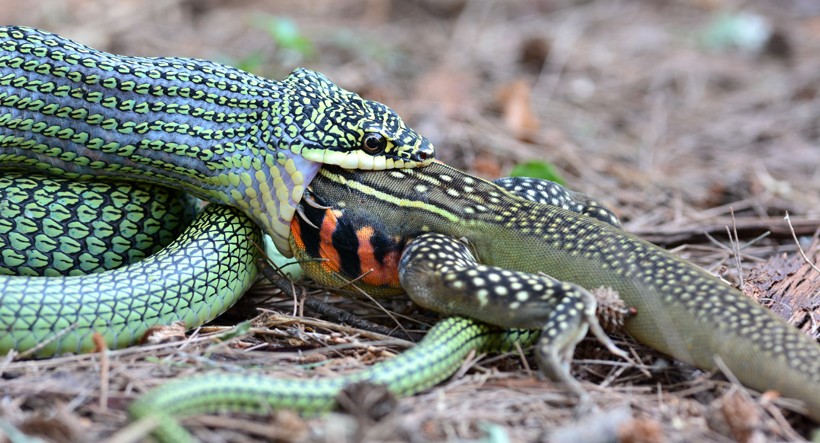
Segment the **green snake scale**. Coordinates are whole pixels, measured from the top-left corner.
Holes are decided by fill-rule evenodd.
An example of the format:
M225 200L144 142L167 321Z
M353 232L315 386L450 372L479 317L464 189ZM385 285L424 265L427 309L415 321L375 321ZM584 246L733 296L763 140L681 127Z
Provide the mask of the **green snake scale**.
M158 186L139 183L103 183L48 178L42 175L16 171L9 171L0 176L0 275L40 276L81 275L102 271L137 262L156 252L179 236L193 218L196 209L193 201L182 197L182 193L169 190L158 190Z
M0 352L6 353L10 350L27 351L38 357L93 351L96 345L92 335L99 334L110 348L119 348L138 343L150 327L182 321L186 328L192 328L211 320L233 305L255 280L257 272L257 245L263 243L259 231L249 219L236 209L220 205L209 205L176 239L158 252L145 259L120 268L78 276L44 277L21 276L15 277L0 276ZM65 179L50 179L42 177L43 186L65 185ZM31 181L30 177L10 182L11 186Z

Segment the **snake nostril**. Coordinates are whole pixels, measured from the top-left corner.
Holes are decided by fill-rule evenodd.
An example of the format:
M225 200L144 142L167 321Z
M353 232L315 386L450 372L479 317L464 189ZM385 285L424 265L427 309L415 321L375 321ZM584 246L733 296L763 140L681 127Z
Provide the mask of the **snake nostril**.
M418 152L418 158L421 160L427 160L433 157L434 157L434 150L431 146L427 145Z

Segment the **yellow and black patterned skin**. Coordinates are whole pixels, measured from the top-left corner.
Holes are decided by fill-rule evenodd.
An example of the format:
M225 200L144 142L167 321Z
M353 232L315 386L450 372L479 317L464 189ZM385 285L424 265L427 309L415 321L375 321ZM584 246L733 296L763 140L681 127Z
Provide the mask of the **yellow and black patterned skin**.
M803 401L808 415L820 421L820 345L717 278L664 250L622 231L611 213L594 201L574 198L537 203L527 198L526 187L501 183L504 188L438 163L421 169L373 173L323 168L309 191L317 201L332 208L308 216L321 230L294 220L292 245L302 259L323 258L306 269L307 274L323 283L338 286L377 269L378 280L363 280L373 293L397 291L396 280L419 304L445 313L465 315L502 326L532 328L547 324L541 335L553 343L535 348L540 359L555 378L571 383L555 358L568 351L595 321L582 318L589 307L584 288L612 287L637 314L626 321L625 329L639 341L676 358L707 370L715 369L717 358L745 385L762 391L770 389ZM351 258L363 251L379 251L367 258Z
M200 59L132 57L105 53L47 32L23 27L0 27L0 169L28 169L75 179L104 178L150 182L184 190L203 199L239 208L272 236L279 250L288 255L289 226L297 203L321 164L334 164L346 168L371 169L411 168L429 163L435 157L432 144L409 128L392 109L338 87L321 74L300 68L281 81L273 81L224 65Z

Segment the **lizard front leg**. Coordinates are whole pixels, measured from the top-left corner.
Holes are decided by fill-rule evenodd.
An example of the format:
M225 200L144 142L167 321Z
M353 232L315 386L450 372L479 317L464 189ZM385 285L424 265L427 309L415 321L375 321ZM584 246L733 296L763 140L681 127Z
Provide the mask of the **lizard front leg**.
M431 310L452 315L463 315L502 327L515 328L542 329L536 349L536 355L542 372L553 380L561 382L585 401L586 395L579 382L572 377L569 370L569 362L577 344L589 330L612 352L627 359L626 353L616 347L603 331L595 316L596 301L593 295L580 286L556 280L548 276L525 273L479 264L463 242L443 234L429 233L415 238L405 249L399 264L399 276L402 286L416 303Z

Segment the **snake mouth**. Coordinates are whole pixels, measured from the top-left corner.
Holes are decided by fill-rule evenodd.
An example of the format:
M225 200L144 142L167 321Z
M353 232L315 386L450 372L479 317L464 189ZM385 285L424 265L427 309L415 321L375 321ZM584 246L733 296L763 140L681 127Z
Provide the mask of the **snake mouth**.
M381 154L385 158L394 162L397 167L409 167L424 166L428 165L434 161L436 156L436 150L432 143L424 137L419 136L419 140L417 140L415 145L406 145L397 151L394 147L393 152L385 152Z

